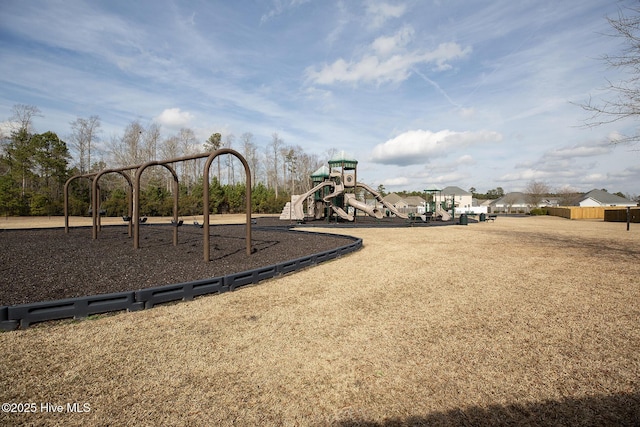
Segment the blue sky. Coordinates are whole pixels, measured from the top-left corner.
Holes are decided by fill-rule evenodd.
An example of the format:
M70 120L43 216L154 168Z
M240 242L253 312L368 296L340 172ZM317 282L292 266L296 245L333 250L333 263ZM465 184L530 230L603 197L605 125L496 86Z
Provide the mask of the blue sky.
M358 0L150 1L4 0L0 3L0 120L9 118L14 104L36 105L43 114L34 121L38 132L52 130L64 138L70 134L69 123L79 117L100 116L103 143L121 134L131 121L160 123L164 136L189 126L203 142L213 132L254 135L257 145L266 146L276 131L286 144L302 146L306 152L322 156L331 148L347 151L359 161L358 179L374 187L382 183L389 190L421 190L428 186L456 185L485 192L499 186L506 191L522 191L531 180L544 181L554 189L566 186L584 191L599 187L635 195L640 193L640 147L612 145L609 138L635 131L635 123L628 121L589 129L582 126L588 115L574 103L607 98L606 79L616 81L622 76L597 58L620 50L620 40L603 34L611 32L605 16L616 17L619 9L636 3L607 0L502 0L488 1L450 0L362 1Z

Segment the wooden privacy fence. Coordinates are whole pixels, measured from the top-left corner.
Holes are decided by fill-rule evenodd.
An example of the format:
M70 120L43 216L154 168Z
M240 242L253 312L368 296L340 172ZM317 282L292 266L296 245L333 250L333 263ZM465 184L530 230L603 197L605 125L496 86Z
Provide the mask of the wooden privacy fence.
M626 209L617 209L606 209L605 211L604 220L608 222L627 222L627 213ZM636 208L630 208L630 222L635 223L640 223L640 207Z
M574 207L572 206L568 207L547 207L548 215L557 216L570 219L598 219L605 220L605 211L620 211L620 213L616 213L616 215L620 215L624 217L624 221L626 221L626 207ZM631 210L637 209L635 207Z

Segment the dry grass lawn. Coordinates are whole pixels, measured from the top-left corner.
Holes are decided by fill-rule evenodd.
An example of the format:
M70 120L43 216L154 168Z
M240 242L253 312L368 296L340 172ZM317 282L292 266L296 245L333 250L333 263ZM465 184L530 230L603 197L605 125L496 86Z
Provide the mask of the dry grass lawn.
M640 413L640 226L596 221L571 221L554 217L498 218L496 222L447 227L386 229L342 229L336 231L364 238L364 249L340 259L238 291L187 302L89 320L42 325L26 330L0 333L0 401L20 403L36 402L38 414L0 414L0 425L346 425L639 425ZM42 413L40 403L63 405L74 402L90 404L88 413Z

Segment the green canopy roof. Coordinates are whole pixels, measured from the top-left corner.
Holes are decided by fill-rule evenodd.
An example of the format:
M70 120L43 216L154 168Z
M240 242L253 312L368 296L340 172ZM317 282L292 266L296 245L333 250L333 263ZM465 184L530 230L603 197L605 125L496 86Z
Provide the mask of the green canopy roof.
M339 152L331 159L328 162L330 166L342 166L346 168L353 169L357 166L358 161L348 154L343 150Z
M314 172L311 174L311 178L325 178L330 176L330 172L328 167L324 165L323 166L319 168Z

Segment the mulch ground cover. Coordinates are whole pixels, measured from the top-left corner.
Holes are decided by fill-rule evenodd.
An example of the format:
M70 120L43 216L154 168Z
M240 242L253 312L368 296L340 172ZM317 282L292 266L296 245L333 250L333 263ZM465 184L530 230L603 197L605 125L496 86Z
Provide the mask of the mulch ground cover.
M203 230L191 223L180 227L178 246L173 246L173 230L171 226L145 225L140 228L140 248L136 250L125 226L103 226L97 240L92 240L91 228L84 227L70 228L68 235L61 229L7 230L0 232L0 306L27 303L134 290L227 275L270 265L332 249L353 242L347 238L323 234L295 232L288 229L289 223L272 218L258 218L252 226L252 245L255 251L251 256L246 256L245 225L218 225L210 227L211 262L207 263L203 261Z

